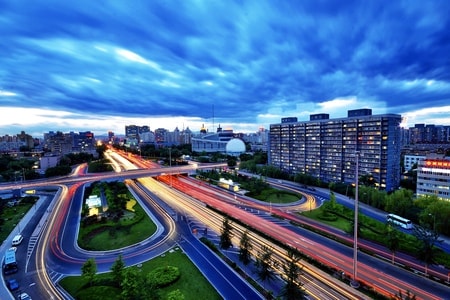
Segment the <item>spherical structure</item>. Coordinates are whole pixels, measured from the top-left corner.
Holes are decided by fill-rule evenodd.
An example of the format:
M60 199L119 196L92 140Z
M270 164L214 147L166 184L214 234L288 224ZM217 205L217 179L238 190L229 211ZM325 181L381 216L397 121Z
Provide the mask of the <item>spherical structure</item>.
M232 138L234 139L229 140L226 145L226 150L227 154L234 155L238 155L245 152L246 148L245 144L242 140L237 138Z

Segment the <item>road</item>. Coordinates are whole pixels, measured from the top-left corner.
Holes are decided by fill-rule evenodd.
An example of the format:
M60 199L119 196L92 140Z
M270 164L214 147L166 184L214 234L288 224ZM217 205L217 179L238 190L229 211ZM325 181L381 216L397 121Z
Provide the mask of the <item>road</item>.
M41 238L35 248L36 254L28 264L26 278L33 280L32 291L30 288L29 294L36 299L48 298L59 299L69 298L64 292L54 287L54 283L67 274L79 275L82 264L90 257L95 257L99 273L108 271L117 257L118 253L122 254L127 265L135 265L148 260L174 247L178 235L177 230L184 230L183 226L175 225L173 218L147 195L135 189L136 198L157 223L158 231L155 235L137 245L112 251L102 252L85 251L76 247L76 241L81 208L83 187L82 182L73 184L69 187L63 185L60 192L55 199L49 209L39 211L45 222L35 226L40 227L38 235L42 234ZM215 273L209 271L210 275L214 273L213 278L217 278L214 283L219 292L228 299L257 299L262 297L236 273L231 276L229 267L216 257L211 258L210 250L203 246L203 254L195 253L200 250L198 243L194 241L188 228L189 234L184 234L182 247L202 269L211 269L207 264L215 265L217 269ZM227 276L230 286L225 285L223 276ZM94 176L95 180L100 180L101 176ZM69 182L75 182L71 178Z
M203 201L221 211L225 212L238 219L287 244L299 248L304 253L327 265L333 265L343 270L348 274L352 273L353 262L351 253L352 249L341 244L317 235L311 235L308 239L306 236L311 233L303 230L299 236L293 235L293 229L286 230L286 226L279 226L271 222L267 222L263 219L240 209L233 209L228 203L236 202L236 199L228 193L217 190L211 191L204 186L195 183L187 187L179 187L183 192ZM411 273L378 259L359 253L361 258L359 264L358 279L368 285L376 288L379 292L388 296L397 293L399 289L412 291L420 299L442 299L449 294L449 288ZM271 208L272 212L280 216L284 216L288 219L292 218L293 214L287 214L286 211L272 206ZM177 184L176 179L171 179L171 185L176 188ZM245 202L246 199L237 198L240 203ZM268 211L267 205L263 211ZM227 202L223 201L224 198L228 198ZM188 179L185 183L191 182Z
M42 265L36 268L37 275L41 276L39 280L43 282L54 280L48 275L40 275L45 269L45 263L48 259L50 265L54 266L56 269L55 273L61 274L73 270L70 264L76 264L80 262L81 258L76 256L76 252L72 252L64 237L65 229L62 231L47 231L48 233L41 238L42 245L39 245L38 249L52 249L48 252L37 252L37 263ZM199 166L185 166L181 167L174 167L169 170L166 168L162 168L150 170L135 170L123 172L118 174L86 175L80 177L70 177L55 180L51 183L56 184L68 183L75 186L79 182L88 182L94 180L104 180L134 178L138 178L146 176L154 176L163 173L170 174L175 174L192 171ZM77 188L72 188L74 189L66 192L72 196L68 198L61 197L56 203L55 211L50 214L49 224L53 224L48 228L65 228L69 226L67 231L74 231L70 226L75 220L65 223L63 217L65 212L76 210L76 206L72 209L70 205L71 201L66 199L81 199L77 195ZM249 218L253 224L257 224L266 228L278 228L270 234L283 238L285 242L292 241L292 230L286 231L284 229L276 227L272 224L261 221L261 218L253 215L249 213L242 216L237 216L245 219ZM396 282L396 278L390 278L385 276L389 275L379 271L374 273L372 269L369 269L366 274L363 270L360 275L367 274L369 280L374 280L370 276L375 274L384 279L379 280L381 286L389 285L393 282ZM338 252L331 252L332 256L328 255L320 257L320 259L329 260L338 258L337 265L350 269L351 262ZM310 254L314 256L318 252L329 254L330 249L325 246L320 245L311 240L305 242L306 238L302 237L295 241L299 244L305 244L312 243L317 249ZM21 186L27 188L49 184L47 183L26 183ZM105 267L114 261L110 258L101 257L100 261L105 263ZM59 260L64 260L70 267L59 267ZM62 253L67 256L64 257L57 254L60 249L63 249ZM282 213L276 206L269 209L277 210ZM6 186L0 186L0 190L8 188ZM390 279L386 282L385 277ZM200 166L203 167L211 167L209 166ZM433 300L433 297L428 298Z

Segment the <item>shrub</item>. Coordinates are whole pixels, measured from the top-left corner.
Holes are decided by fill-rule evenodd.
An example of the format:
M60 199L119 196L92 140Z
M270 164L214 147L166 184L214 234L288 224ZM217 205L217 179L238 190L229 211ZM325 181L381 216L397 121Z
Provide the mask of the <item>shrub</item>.
M180 276L180 272L178 268L173 266L167 266L163 267L157 268L148 274L147 277L148 281L155 285L155 286L159 288L167 286L178 280Z

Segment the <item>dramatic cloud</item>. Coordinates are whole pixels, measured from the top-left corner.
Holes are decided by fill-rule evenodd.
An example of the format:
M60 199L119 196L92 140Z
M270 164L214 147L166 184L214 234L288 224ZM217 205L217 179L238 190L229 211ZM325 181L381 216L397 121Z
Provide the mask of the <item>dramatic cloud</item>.
M436 0L417 3L413 1L175 1L72 1L44 0L37 3L21 0L9 0L0 2L0 122L0 135L17 133L22 130L34 134L41 134L49 130L80 131L90 130L102 135L110 129L122 135L126 124L148 125L153 129L161 127L169 129L188 127L196 132L204 122L211 131L213 122L239 131L254 132L258 127L280 122L282 117L294 116L307 121L310 113L329 113L331 117L345 117L348 109L372 108L374 114L397 113L407 117L409 127L419 123L450 125L450 2Z

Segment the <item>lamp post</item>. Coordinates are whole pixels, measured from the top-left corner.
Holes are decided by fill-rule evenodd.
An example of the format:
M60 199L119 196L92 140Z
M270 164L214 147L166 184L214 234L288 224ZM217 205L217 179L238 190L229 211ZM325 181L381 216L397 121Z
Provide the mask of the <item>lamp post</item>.
M432 230L435 231L436 229L436 215L434 214L429 213L429 216L432 217L433 217L433 225Z
M357 263L358 241L357 243L358 235L358 200L359 194L358 196L359 190L358 191L359 182L358 177L359 177L358 173L359 165L359 151L356 151L355 155L356 159L356 165L355 176L356 178L355 183L356 181L355 191L354 214L354 229L353 262L353 278L350 284L353 288L357 288L359 287L359 283L357 280Z
M171 168L172 165L171 160L171 147L169 147L169 167ZM170 174L170 185L172 188L172 174Z

